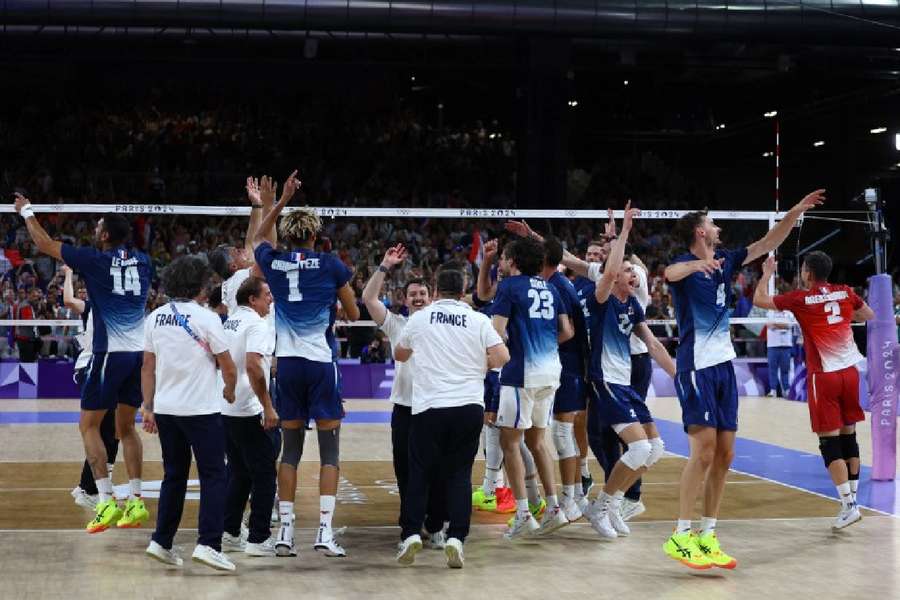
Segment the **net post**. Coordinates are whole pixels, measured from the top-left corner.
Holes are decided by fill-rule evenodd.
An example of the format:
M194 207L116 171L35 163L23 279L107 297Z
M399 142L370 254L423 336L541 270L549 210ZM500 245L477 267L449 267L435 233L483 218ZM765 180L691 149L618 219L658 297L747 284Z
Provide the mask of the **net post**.
M867 324L867 376L869 405L871 420L873 461L872 480L892 481L896 478L897 412L898 390L897 386L898 360L898 335L893 309L893 287L891 277L885 273L870 277L868 301L875 314L875 318Z

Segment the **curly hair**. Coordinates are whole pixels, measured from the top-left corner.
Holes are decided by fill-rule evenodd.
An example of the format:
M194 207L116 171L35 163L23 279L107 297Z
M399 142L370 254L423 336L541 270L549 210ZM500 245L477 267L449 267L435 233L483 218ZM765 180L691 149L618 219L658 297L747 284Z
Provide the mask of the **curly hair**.
M321 228L321 219L312 207L305 206L296 209L282 217L278 227L278 232L281 237L296 244L302 244L307 242L314 237Z
M520 238L514 242L508 250L508 257L522 274L532 277L537 275L540 271L544 262L545 252L543 244L531 238Z
M193 299L200 295L206 288L212 273L206 261L198 257L192 256L184 256L178 258L165 268L161 276L163 286L167 295L172 298Z

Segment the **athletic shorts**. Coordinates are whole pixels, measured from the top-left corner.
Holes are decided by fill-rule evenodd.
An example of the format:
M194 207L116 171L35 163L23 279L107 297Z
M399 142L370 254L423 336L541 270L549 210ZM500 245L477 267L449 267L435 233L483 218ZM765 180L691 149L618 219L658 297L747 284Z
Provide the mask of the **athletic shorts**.
M815 372L808 375L807 381L808 403L812 431L818 433L836 430L864 420L865 416L859 402L859 374L857 368L853 366L833 372Z
M676 373L675 382L677 394L682 410L682 419L685 432L691 425L711 427L727 431L736 431L738 427L738 395L735 374L731 360L699 370Z
M142 404L141 383L141 372L144 352L98 352L93 354L90 362L86 368L86 376L81 387L81 410L114 410L117 404L125 404L138 409Z
M308 424L310 420L325 420L342 419L345 415L341 396L340 375L337 362L318 362L299 357L278 357L277 391L275 399L277 412L282 421L300 420Z
M560 379L560 385L555 394L553 409L554 414L566 413L582 411L586 409L587 401L587 392L584 378L578 375L573 374L563 373Z
M652 377L653 368L651 358L649 353L631 355L631 387L642 399L646 400Z
M499 408L495 424L500 427L513 428L523 430L533 428L546 428L550 421L553 402L556 386L548 386L536 388L523 388L508 386L501 386Z
M484 382L484 396L485 412L490 413L497 413L499 408L500 394L500 373L489 369L486 375Z
M629 386L605 382L595 382L591 384L594 389L597 409L595 413L596 417L603 426L610 427L620 424L635 423L644 424L654 422L646 404L636 391Z

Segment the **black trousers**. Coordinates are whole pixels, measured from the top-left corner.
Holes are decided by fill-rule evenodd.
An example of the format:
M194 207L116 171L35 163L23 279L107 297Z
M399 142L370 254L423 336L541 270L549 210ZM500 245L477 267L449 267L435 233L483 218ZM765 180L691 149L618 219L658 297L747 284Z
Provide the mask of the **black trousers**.
M17 340L16 342L19 352L19 362L28 363L36 362L43 342L39 339L35 340Z
M227 486L225 506L224 531L239 537L243 512L249 497L250 501L249 535L248 542L261 543L270 537L270 518L273 506L276 486L276 462L277 454L274 436L280 437L277 427L271 434L263 428L260 415L247 417L223 416L226 434L227 476Z
M425 517L430 481L442 481L446 488L447 517L449 521L448 536L464 541L469 531L471 515L471 474L473 462L478 450L484 415L483 405L471 404L459 407L430 409L411 417L409 444L409 477L401 514L402 539L419 533ZM434 480L436 474L440 479Z
M192 453L197 463L201 489L197 543L221 551L221 541L224 525L226 481L225 454L225 434L221 413L202 415L182 416L155 414L162 453L164 476L161 486L157 514L157 526L151 538L166 549L170 550L182 516Z
M107 461L110 465L115 463L120 442L116 439L115 410L107 410L100 426L100 434L106 450L107 456ZM88 495L96 495L98 492L92 470L87 460L85 460L79 485Z
M399 524L402 528L404 516L404 501L409 479L409 444L411 420L411 407L394 404L391 420L393 463L401 504ZM435 533L442 530L447 514L447 507L446 486L439 473L435 471L428 483L428 491L426 511L424 526L429 533Z

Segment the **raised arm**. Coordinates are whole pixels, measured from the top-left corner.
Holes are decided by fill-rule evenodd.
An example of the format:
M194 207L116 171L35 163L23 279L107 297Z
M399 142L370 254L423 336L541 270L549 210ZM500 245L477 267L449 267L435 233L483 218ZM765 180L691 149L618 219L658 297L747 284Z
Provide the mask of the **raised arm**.
M667 266L664 272L665 279L671 283L677 282L696 272L703 272L710 275L723 266L724 258L717 259L711 258L709 259L701 259L690 261L679 262Z
M598 303L602 304L606 302L611 292L614 283L624 260L624 254L628 236L633 225L633 218L641 213L637 208L632 209L630 200L626 205L622 229L621 233L613 242L610 249L610 254L604 266L603 274L595 287L595 297Z
M71 309L79 314L83 314L85 310L85 302L75 297L73 287L73 272L71 268L64 264L62 268L65 274L63 285L63 302L65 306Z
M762 275L754 292L753 301L753 305L764 309L777 310L777 308L772 297L768 292L768 288L769 282L775 272L777 264L773 256L769 256L763 265Z
M262 219L262 213L263 207L260 198L260 194L259 183L257 179L251 176L246 179L246 188L247 194L251 207L250 217L248 223L248 228L245 237L245 249L252 253L253 249L253 238L257 230Z
M62 243L52 239L36 218L30 200L20 193L15 193L15 209L23 218L30 236L39 251L59 260L63 260L61 252Z
M260 193L260 199L262 206L262 214L268 213L272 208L274 204L277 190L277 184L272 177L265 175L260 179L259 191ZM265 233L268 239L273 240L273 248L277 241L277 229L273 223L269 231Z
M295 170L287 179L284 185L281 197L277 203L265 214L256 231L253 236L253 247L254 249L264 242L267 242L274 247L277 241L272 234L279 215L301 185L301 181L296 177L297 171Z
M494 239L486 242L483 251L483 259L481 267L479 270L476 285L476 292L479 299L484 302L490 301L494 296L496 292L497 283L491 281L490 274L491 268L497 257L498 249L498 241Z
M369 279L362 293L362 300L376 324L381 327L387 316L387 309L379 297L383 286L386 275L390 270L404 261L407 255L405 249L400 243L386 251L380 266L373 273Z
M820 189L812 192L806 196L786 213L784 218L770 230L766 234L763 238L747 246L748 254L743 264L748 264L778 248L788 236L795 223L807 211L825 202L824 189Z
M348 282L341 287L337 292L337 296L345 315L347 321L357 321L360 316L360 310L356 303L356 299L354 291Z

